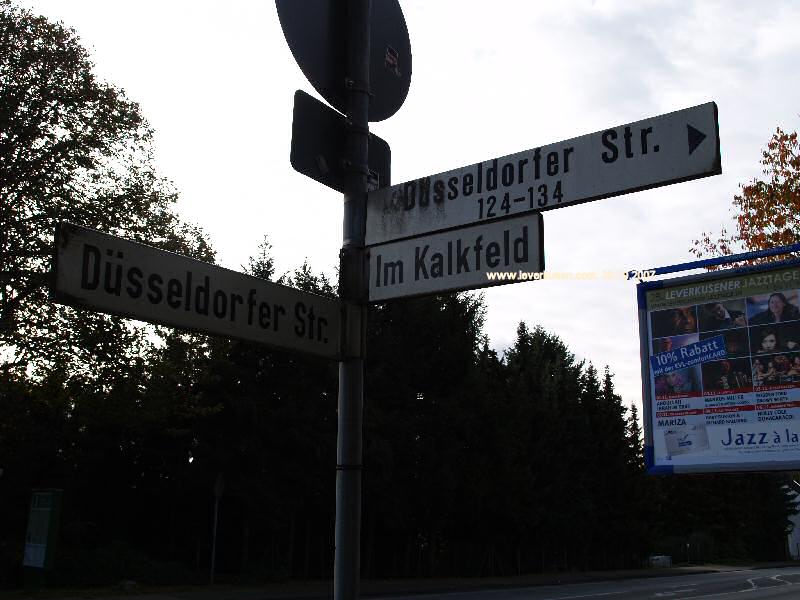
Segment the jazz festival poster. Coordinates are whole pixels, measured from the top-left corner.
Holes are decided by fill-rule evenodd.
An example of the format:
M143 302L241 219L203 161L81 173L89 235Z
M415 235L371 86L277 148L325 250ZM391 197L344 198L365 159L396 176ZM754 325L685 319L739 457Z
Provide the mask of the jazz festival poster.
M664 473L800 469L800 260L713 272L708 274L641 283L637 286L639 309L644 404L646 461L649 473Z

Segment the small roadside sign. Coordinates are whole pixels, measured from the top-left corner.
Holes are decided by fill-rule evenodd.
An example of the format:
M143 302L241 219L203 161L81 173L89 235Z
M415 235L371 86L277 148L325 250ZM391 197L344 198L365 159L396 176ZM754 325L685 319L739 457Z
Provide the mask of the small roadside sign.
M59 529L63 493L63 489L34 489L32 495L23 555L23 566L40 569L51 570L54 566Z
M376 302L397 298L480 288L535 279L544 271L543 222L541 214L532 214L519 217L376 246L369 247L369 301Z
M61 223L56 231L52 297L55 301L145 321L225 336L334 359L340 357L341 306L339 301L285 286L69 223Z
M704 104L578 137L373 191L368 194L366 244L372 245L531 212L538 212L722 173L716 103Z
M344 116L308 94L299 90L295 92L294 102L290 162L295 170L339 192L344 193L344 184L347 167L344 162L345 144L347 137L347 122ZM391 156L388 142L370 133L369 136L368 179L373 190L390 185L390 174Z

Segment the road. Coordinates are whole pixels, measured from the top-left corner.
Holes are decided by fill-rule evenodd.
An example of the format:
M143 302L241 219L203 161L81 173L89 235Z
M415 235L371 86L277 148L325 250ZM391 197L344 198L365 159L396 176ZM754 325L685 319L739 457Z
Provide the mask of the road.
M394 596L392 600L590 600L680 600L710 598L722 600L800 599L800 567L734 571L680 576L657 577L600 582L505 589L420 595Z

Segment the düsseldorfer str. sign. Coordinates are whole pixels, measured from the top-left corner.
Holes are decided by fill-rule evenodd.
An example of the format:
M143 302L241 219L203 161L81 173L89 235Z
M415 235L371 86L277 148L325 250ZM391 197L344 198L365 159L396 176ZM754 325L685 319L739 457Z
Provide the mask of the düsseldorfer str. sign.
M366 242L368 246L531 212L538 212L721 173L721 166L716 103L704 104L567 140L373 191L368 194Z
M53 300L159 324L168 325L225 336L334 359L340 357L340 302L183 256L68 223L62 223L56 231L53 288Z

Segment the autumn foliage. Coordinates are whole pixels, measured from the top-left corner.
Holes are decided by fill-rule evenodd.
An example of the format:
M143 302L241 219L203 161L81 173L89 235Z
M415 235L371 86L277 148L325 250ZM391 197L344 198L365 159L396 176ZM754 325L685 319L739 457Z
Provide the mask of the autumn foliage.
M737 213L735 231L730 233L723 228L718 236L704 232L699 240L694 240L690 251L699 257L730 255L742 251L753 251L794 244L800 242L800 144L797 132L787 133L778 127L762 154L763 177L741 186L741 193L734 197L732 209ZM786 257L778 256L775 261Z

